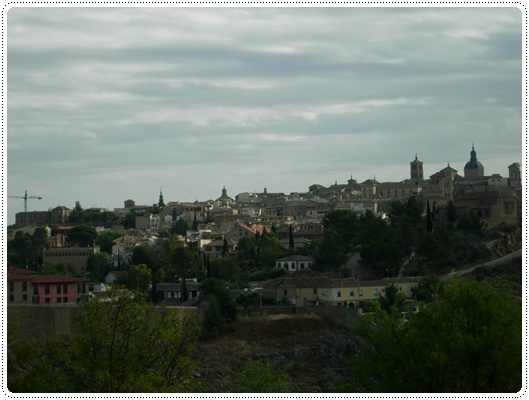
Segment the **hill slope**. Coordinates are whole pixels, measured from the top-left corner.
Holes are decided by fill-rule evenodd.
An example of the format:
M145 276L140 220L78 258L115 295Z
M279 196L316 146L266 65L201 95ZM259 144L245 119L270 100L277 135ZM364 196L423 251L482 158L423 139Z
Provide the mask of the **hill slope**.
M302 315L288 316L280 316L241 318L235 323L234 330L221 339L199 343L192 357L199 365L194 378L207 384L211 392L228 392L239 383L241 371L248 360L256 360L269 361L286 372L291 391L304 393L313 392L332 392L332 382L344 376L346 371L344 359L356 352L358 348L356 340L348 330L333 325L321 318L313 315Z

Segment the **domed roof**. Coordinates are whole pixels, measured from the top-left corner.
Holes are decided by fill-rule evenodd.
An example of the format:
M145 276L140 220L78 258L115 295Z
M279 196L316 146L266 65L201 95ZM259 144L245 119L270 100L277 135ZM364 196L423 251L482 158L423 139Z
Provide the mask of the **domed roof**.
M465 170L472 169L482 169L484 168L480 161L476 161L478 160L472 161L472 160L466 163L464 168Z
M477 159L476 152L474 149L474 145L472 145L471 157L469 162L467 162L464 168L464 170L476 169L483 170L484 168L482 164Z

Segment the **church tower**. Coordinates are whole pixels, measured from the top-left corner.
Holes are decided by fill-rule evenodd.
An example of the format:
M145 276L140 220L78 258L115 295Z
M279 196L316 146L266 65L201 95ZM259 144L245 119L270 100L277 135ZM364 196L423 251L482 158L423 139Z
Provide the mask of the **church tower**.
M509 179L508 177L509 186L513 188L514 189L520 189L521 187L521 171L520 164L516 162L512 164L508 167L509 171Z
M410 162L410 179L413 180L423 180L423 162L419 161L416 154L414 161Z
M472 144L471 157L469 162L467 162L464 168L464 178L479 178L484 176L484 168L482 164L477 160L476 152L474 148L474 144Z
M160 188L159 200L158 205L160 207L165 207L165 204L163 199L162 188Z

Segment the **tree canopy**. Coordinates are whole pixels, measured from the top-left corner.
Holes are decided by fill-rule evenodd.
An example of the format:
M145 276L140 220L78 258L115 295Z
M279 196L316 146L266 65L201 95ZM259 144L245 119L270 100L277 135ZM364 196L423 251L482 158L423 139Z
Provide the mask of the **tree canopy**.
M182 392L195 390L187 380L194 370L187 356L200 331L197 314L180 314L179 312L139 301L129 296L114 293L110 301L95 301L82 303L82 312L78 313L79 332L73 337L55 340L50 339L43 343L19 341L11 328L8 343L10 354L8 361L8 387L13 392L86 392L99 393L134 392Z
M356 333L365 339L365 344L360 351L360 356L350 359L351 380L342 386L342 390L358 392L518 392L522 387L522 305L510 298L506 292L495 290L487 282L467 281L454 279L445 283L440 297L419 312L404 319L402 313L395 310L387 312L379 308L374 316L364 317L362 324Z
M69 230L67 236L68 240L71 244L75 244L81 247L93 246L98 235L98 234L94 226L84 224L75 226Z

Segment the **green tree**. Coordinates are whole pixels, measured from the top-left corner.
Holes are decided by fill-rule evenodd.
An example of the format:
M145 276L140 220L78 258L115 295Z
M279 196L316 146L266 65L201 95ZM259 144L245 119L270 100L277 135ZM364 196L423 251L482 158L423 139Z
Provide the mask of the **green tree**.
M145 264L133 265L127 272L126 279L126 287L131 290L137 291L141 293L148 289L152 276L152 271Z
M255 239L249 236L246 236L239 239L238 246L238 252L237 256L240 268L243 270L247 270L250 268L255 266L256 250L257 245Z
M124 236L126 234L123 232L112 231L110 232L103 232L99 233L94 243L99 246L101 252L105 252L112 255L112 246L114 245L114 241L119 238Z
M189 226L185 220L184 219L180 219L174 223L171 233L183 236L185 236L189 229L190 231Z
M31 235L30 235L19 230L15 233L15 237L7 243L7 257L9 266L21 268L36 269L36 266L34 266L34 262L36 262L36 259L28 259L28 254L31 254L31 249L33 245Z
M289 386L287 380L287 375L285 371L277 366L270 362L265 362L257 360L250 360L245 363L241 376L241 381L239 385L233 388L231 392L238 393L285 393L290 392Z
M237 316L236 304L231 295L226 283L219 279L212 277L202 282L200 289L201 297L205 298L210 305L210 309L206 315L205 327L208 332L218 335L222 333L230 324L236 320Z
M289 249L294 249L295 245L293 231L292 225L290 223L289 228Z
M124 229L135 229L136 227L136 216L138 216L139 215L133 212L130 212L126 214L124 219L123 220L123 225Z
M224 257L220 258L213 259L211 262L211 271L213 276L216 277L227 280L233 278L238 271L238 264L236 259L228 255Z
M426 220L426 231L430 233L433 231L432 222L432 218L431 213L429 200L427 200Z
M450 238L448 232L441 230L436 230L435 232L431 233L426 232L420 240L415 250L417 256L422 257L429 263L437 267L442 267L447 264L450 257Z
M393 308L398 311L402 311L405 303L406 299L405 295L401 292L399 290L395 285L391 284L391 285L387 287L383 290L384 294L380 298L380 304L383 310L390 313Z
M146 245L140 245L134 247L133 253L131 257L131 265L136 265L145 264L150 270L158 269L160 265L160 258L157 252L154 251L150 246Z
M458 217L458 213L453 201L450 200L447 207L446 212L446 219L450 224L454 224L457 221Z
M198 229L198 225L196 212L194 213L192 229L193 231L197 231Z
M484 237L485 228L485 224L478 216L470 214L462 214L459 218L457 225L458 230L468 233L472 233L477 235L480 237Z
M74 223L78 223L83 221L84 211L79 201L76 201L74 206L70 214L69 218L69 222Z
M90 255L87 261L87 266L86 270L91 273L92 280L99 282L104 282L105 278L110 271L112 266L111 256L107 252L103 252Z
M67 238L69 243L77 245L81 247L86 247L93 246L98 235L97 231L93 226L87 225L77 225L68 231Z
M444 283L442 296L416 314L412 314L406 323L399 312L386 312L381 309L377 311L375 327L371 316L364 317L361 325L356 331L365 341L359 356L350 359L351 379L339 390L366 392L433 392L437 393L448 392L454 393L467 392L518 392L522 387L523 360L522 353L522 306L505 292L493 289L488 283L455 279Z
M347 253L353 250L358 243L359 237L358 225L359 221L357 214L355 212L348 210L335 210L326 214L322 220L322 224L326 232L333 232L342 239L343 253Z
M265 233L264 229L262 234L257 242L256 261L257 266L261 267L270 268L274 267L276 259L282 257L286 252L282 247L279 241L277 236L272 232Z
M43 344L23 343L15 338L11 340L11 348L17 347L16 356L8 363L9 389L15 392L83 392L100 393L139 392L184 392L190 389L186 382L194 371L188 355L200 332L198 315L189 313L183 313L142 302L114 291L110 301L94 301L81 303L82 310L77 314L78 330L76 335L65 339L48 341Z
M67 263L58 263L54 264L48 264L44 265L42 269L38 272L42 275L67 275L69 271L69 267Z
M442 289L442 283L439 277L433 274L429 274L422 278L419 282L417 286L411 289L412 297L416 300L420 302L430 303L441 293Z
M223 257L227 255L228 255L228 246L227 239L225 236L223 239L223 244L222 255Z

